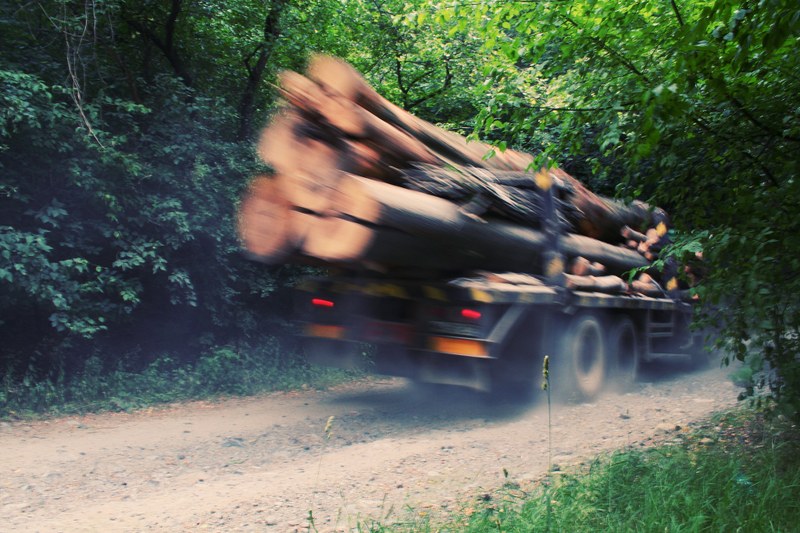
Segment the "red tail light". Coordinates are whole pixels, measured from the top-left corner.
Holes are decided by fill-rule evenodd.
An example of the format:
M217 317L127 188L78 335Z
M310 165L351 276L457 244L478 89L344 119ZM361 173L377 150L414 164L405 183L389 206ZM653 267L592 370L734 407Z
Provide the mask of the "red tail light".
M320 307L326 307L331 308L335 305L333 301L319 298L313 298L311 301L312 305Z
M480 319L482 315L479 311L474 310L470 309L462 309L461 312L461 316L464 318L475 320Z

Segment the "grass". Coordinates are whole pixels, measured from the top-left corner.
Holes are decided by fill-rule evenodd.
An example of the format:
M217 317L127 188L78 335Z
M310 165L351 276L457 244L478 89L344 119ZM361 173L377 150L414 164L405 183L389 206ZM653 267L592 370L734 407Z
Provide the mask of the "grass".
M0 383L0 419L22 419L101 411L129 411L163 403L228 396L250 395L277 390L289 390L305 388L323 388L359 377L360 374L333 369L309 366L297 355L282 355L277 342L268 342L258 347L238 350L231 347L219 347L199 357L196 362L180 364L168 356L162 356L139 372L122 369L107 370L98 356L89 358L81 370L68 377L62 375L47 379L33 379L28 376L12 381L8 374Z
M510 481L498 493L483 496L443 523L420 520L400 524L365 524L361 529L371 531L564 532L792 532L800 530L800 432L786 421L767 421L761 413L745 411L725 415L695 432L683 435L678 442L644 450L619 452L601 458L571 473L550 476L526 488Z

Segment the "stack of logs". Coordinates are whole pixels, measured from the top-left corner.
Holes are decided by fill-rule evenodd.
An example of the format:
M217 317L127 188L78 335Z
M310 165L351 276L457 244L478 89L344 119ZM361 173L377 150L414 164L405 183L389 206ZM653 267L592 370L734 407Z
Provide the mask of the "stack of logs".
M271 264L292 262L328 265L409 275L413 273L460 274L474 270L544 274L549 268L546 257L555 243L568 264L563 279L569 288L624 293L664 294L660 285L646 272L629 284L619 276L625 272L649 266L667 237L668 217L663 211L640 202L627 204L595 195L573 177L556 167L529 173L533 156L509 150L503 152L427 123L379 96L349 64L329 56L313 57L306 75L285 71L280 78L280 88L285 104L261 135L258 155L274 169L274 175L255 178L244 198L239 212L239 233L250 257Z

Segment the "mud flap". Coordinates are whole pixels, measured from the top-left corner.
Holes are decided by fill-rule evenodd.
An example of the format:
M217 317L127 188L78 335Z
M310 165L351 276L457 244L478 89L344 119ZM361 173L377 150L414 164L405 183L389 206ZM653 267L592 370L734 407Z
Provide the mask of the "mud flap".
M348 370L368 370L370 366L370 361L363 351L361 343L317 338L303 338L302 344L307 360L311 364Z

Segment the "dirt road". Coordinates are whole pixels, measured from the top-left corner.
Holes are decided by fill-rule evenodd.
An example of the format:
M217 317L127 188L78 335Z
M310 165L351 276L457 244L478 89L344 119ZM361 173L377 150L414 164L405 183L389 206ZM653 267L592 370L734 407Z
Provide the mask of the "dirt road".
M548 450L546 402L531 406L493 405L466 391L424 391L401 380L380 380L348 385L327 391L305 391L210 403L197 402L131 414L104 414L39 422L0 424L0 531L305 531L310 510L319 531L344 531L366 517L395 521L412 511L436 513L456 508L503 485L505 468L510 480L519 482L539 478L546 471ZM673 370L666 376L640 383L628 394L609 394L591 404L555 408L552 414L553 461L564 466L592 458L598 453L666 438L715 411L735 405L736 392L723 369L691 374ZM328 439L324 431L330 416L335 416Z

